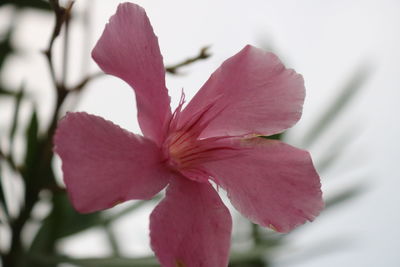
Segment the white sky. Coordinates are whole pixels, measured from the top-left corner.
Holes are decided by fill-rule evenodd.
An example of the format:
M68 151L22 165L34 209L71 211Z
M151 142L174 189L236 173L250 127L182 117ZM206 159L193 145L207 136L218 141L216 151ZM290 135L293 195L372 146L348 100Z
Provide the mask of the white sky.
M398 64L400 60L400 2L396 0L343 0L331 1L305 0L301 1L291 0L270 1L266 0L241 1L229 0L212 1L154 0L136 1L146 9L159 40L165 63L173 63L196 54L203 45L212 45L213 58L183 69L185 76L166 78L175 105L182 87L189 99L222 61L235 53L248 43L258 46L265 44L274 48L287 64L303 75L306 81L307 93L303 118L292 132L290 142L301 146L301 141L314 119L323 112L348 77L362 64L373 64L373 73L359 98L311 150L316 161L322 155L330 150L336 136L342 132L355 133L358 138L346 148L344 155L339 159L334 167L324 174L324 188L326 195L331 195L344 186L364 179L369 185L368 190L361 196L323 215L293 236L293 244L286 250L281 252L276 262L277 266L315 267L320 266L380 266L391 267L400 266L400 227L399 193L400 179L397 171L400 147L400 129L397 116L400 112L400 76ZM47 70L44 60L36 51L46 46L51 24L51 17L29 11L19 17L14 40L25 53L8 61L8 70L1 79L17 88L24 79L40 100L40 115L45 119L51 108L52 95L47 82ZM120 80L106 76L91 83L78 105L77 109L102 116L134 132L139 132L135 114L135 105L131 89ZM142 251L146 241L147 221L136 218L123 219L118 226L119 238L131 247L125 247L126 254ZM89 1L77 0L76 11L82 10L88 2L92 7L90 42L92 46L101 33L108 18L115 12L118 1ZM88 50L82 49L83 35L76 25L72 25L72 53L71 82L76 81L82 73L80 59L88 55ZM87 241L72 241L64 246L67 251L86 253L78 244L97 242L100 237L88 233ZM345 239L346 246L339 242L338 249L322 253L324 241ZM0 14L0 26L7 24L7 11ZM302 252L322 254L304 259ZM89 73L98 70L90 61ZM149 211L143 211L139 217L146 217ZM5 123L0 121L1 131Z

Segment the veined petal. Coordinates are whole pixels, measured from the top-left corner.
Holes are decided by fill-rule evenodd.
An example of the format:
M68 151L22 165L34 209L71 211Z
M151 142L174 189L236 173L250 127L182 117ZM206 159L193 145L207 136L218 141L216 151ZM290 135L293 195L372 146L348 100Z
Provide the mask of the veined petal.
M109 208L121 202L131 199L149 199L167 185L169 177L169 173L161 162L161 151L155 143L147 139L124 130L110 122L96 116L85 113L69 113L59 122L57 131L54 138L55 152L61 157L65 183L72 203L78 211L86 213Z
M229 211L224 205L213 187L208 183L199 183L191 181L183 177L177 177L172 179L167 191L165 199L158 205L152 213L150 219L150 229L151 245L163 267L188 267L192 266L215 267L227 266L229 253L232 221Z
M224 62L212 75L183 111L181 122L186 124L196 112L208 109L201 119L209 125L203 131L200 137L204 138L216 136L235 136L251 134L270 135L278 133L290 127L300 119L305 93L304 82L301 76L292 70L286 69L280 60L273 54L248 45L237 54Z
M226 190L233 205L244 215L254 222L263 226L268 227L280 232L287 232L308 220L312 221L319 213L323 206L322 196L319 177L314 168L308 152L290 146L279 141L257 138L236 140L232 146L239 150L236 157L231 157L224 160L210 161L203 166L215 177L217 182Z
M109 74L117 76L124 80L134 88L136 95L139 123L144 135L159 144L160 144L163 138L165 124L169 119L171 115L170 106L170 99L165 84L165 70L157 39L147 16L143 8L131 3L124 3L119 5L116 15L112 16L103 33L92 52L93 57L103 71Z

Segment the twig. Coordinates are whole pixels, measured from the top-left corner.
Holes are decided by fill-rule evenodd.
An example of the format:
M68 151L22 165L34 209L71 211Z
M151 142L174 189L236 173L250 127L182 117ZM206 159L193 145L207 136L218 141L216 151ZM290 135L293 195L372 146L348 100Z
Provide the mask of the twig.
M77 84L71 88L68 89L68 91L73 92L81 91L88 83L94 79L95 79L104 75L104 73L102 72L98 72L84 78Z
M65 8L59 5L59 1L57 0L49 0L49 2L53 9L55 14L55 25L47 48L44 52L45 55L47 59L51 76L54 84L58 87L60 87L59 86L55 73L54 64L53 66L52 50L55 39L60 35L61 30L64 23L65 22L69 19L71 10L74 2L70 1L67 7Z
M179 74L178 72L179 68L183 67L184 66L189 65L197 61L206 59L210 57L211 55L208 50L209 50L210 46L206 46L202 48L201 49L198 55L194 57L189 58L180 63L170 66L166 66L166 72L170 73L171 74Z
M65 27L64 28L64 35L63 54L63 65L62 69L61 86L62 88L66 88L66 84L68 71L68 54L69 48L68 44L69 40L69 24L71 16L71 9L72 7L74 2L70 1L66 9L64 23Z
M54 84L57 84L57 79L55 73L53 64L52 59L52 48L55 40L58 36L60 33L62 24L63 24L64 19L65 9L59 6L58 0L49 0L49 2L53 9L55 14L55 25L48 45L47 49L43 52L45 55L47 59L51 76Z

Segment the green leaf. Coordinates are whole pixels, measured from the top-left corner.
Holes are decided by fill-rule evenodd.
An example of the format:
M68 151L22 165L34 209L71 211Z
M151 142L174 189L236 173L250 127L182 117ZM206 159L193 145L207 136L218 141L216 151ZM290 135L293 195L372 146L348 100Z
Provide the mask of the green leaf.
M6 216L9 217L9 213L8 208L5 197L5 192L3 188L3 181L2 174L1 163L0 166L0 203L3 210Z
M2 87L0 87L0 96L15 96L16 94L14 91L6 89Z
M83 258L77 259L69 257L63 256L52 256L36 254L31 254L30 257L34 263L47 264L50 266L54 266L61 263L68 263L79 266L84 267L147 267L159 267L160 265L155 257L151 256L147 257L136 258L116 257L92 258Z
M0 69L2 69L3 64L5 61L6 57L14 51L13 48L11 44L11 40L12 28L10 28L5 35L0 38Z
M258 136L265 139L279 140L282 140L284 135L284 133L281 133L277 134L269 136Z
M361 193L365 191L366 187L364 184L359 183L357 184L352 186L348 188L341 191L341 192L325 201L325 209L323 210L327 210L337 205L347 201L357 196Z
M53 203L54 205L53 212L53 217L58 223L56 224L58 228L57 235L56 237L59 238L69 236L87 229L98 223L100 220L100 212L85 214L78 213L72 206L68 198L66 193L62 194L55 194Z
M312 127L311 125L309 132L305 137L303 141L304 146L307 147L311 146L326 129L340 114L348 105L354 98L363 86L370 75L371 69L369 65L363 65L355 71L350 80L349 80L341 91L341 92L327 109L320 117Z
M32 175L36 172L34 171L37 167L37 163L38 160L36 156L40 147L39 141L40 142L38 134L39 128L39 124L36 109L35 107L32 112L29 124L26 133L26 151L24 165L25 163L23 175L25 179L28 179L28 176Z
M346 149L349 145L353 141L358 137L358 132L353 129L346 129L333 138L336 139L330 144L324 144L324 152L320 159L319 157L315 163L316 169L317 167L318 172L322 173L328 170L332 166L334 165L336 161L340 159L340 156L344 154Z
M256 267L260 266L261 267L265 267L269 266L268 262L266 258L267 252L269 247L260 245L252 249L246 251L234 252L231 253L229 261L229 267L248 267L246 266Z
M56 240L72 235L96 226L107 226L115 220L141 207L147 203L151 203L151 201L159 200L162 196L160 195L155 196L152 200L138 201L124 209L112 215L105 216L103 213L99 212L87 214L81 214L75 211L75 210L71 205L69 200L65 192L58 192L53 196L52 203L52 211L44 221L33 242L31 247L31 251L36 252L51 252Z
M108 242L111 248L112 252L111 256L118 257L121 255L121 250L114 232L111 226L112 225L104 225L104 230L106 234Z
M109 224L117 219L126 215L134 211L147 204L150 204L151 202L160 200L162 198L162 194L159 194L149 200L141 200L137 201L129 206L112 215L102 217L100 224Z
M21 104L21 101L24 95L24 88L22 85L21 87L17 94L16 93L14 111L11 129L9 134L10 146L12 148L16 131L18 124L19 113Z
M35 254L28 255L36 265L38 263L42 264L46 263L50 266L55 266L56 264L67 263L83 267L159 267L160 265L156 258L152 256L134 258L120 257L87 258L80 258L78 259L60 255L54 256ZM256 247L258 248L239 253L232 253L230 260L229 266L236 267L260 266L265 267L269 265L264 261L265 255L265 248L261 247Z
M100 219L100 213L81 214L75 211L75 210L71 205L66 193L63 191L54 194L52 200L52 210L44 221L31 246L31 251L45 253L54 253L55 249L55 242L59 239L79 232L89 228L99 223Z
M13 5L18 8L33 8L46 11L51 11L51 6L50 6L48 1L38 0L2 0L0 3L0 7L3 5L8 4Z

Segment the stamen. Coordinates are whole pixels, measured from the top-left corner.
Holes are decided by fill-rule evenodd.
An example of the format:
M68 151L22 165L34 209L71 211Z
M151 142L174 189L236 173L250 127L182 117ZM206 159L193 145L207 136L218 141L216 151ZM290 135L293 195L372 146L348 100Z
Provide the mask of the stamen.
M199 139L200 135L213 119L215 114L214 113L218 114L224 110L224 107L216 107L214 100L186 121L182 122L181 119L181 112L185 97L183 92L178 106L174 112L171 120L169 124L169 134L165 142L163 147L166 158L172 168L183 173L193 176L188 178L196 180L202 180L203 175L205 180L209 179L209 174L205 173L200 164L213 160L219 160L228 156L227 153L213 153L217 151L227 151L235 149L221 143L220 140L228 137L216 137L204 139ZM212 116L207 116L212 108L213 109Z

